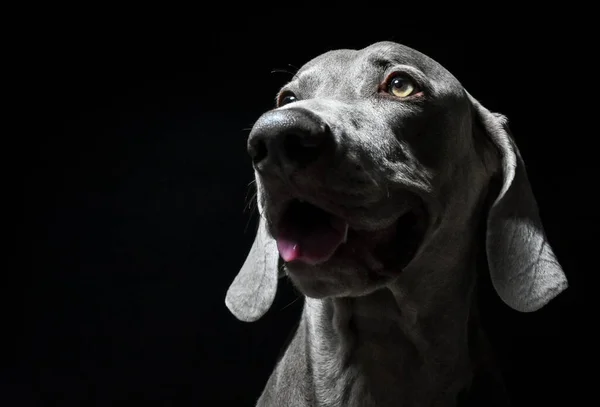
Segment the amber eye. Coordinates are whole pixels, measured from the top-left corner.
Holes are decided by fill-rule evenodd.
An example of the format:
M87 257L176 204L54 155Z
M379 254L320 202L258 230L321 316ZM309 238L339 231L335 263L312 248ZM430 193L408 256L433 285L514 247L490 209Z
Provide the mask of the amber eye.
M413 80L409 77L405 75L396 75L389 80L387 86L387 92L394 96L401 98L405 98L414 94L417 90L417 86Z
M293 92L289 91L285 91L279 96L278 105L280 107L293 102L297 101L297 97L296 96Z

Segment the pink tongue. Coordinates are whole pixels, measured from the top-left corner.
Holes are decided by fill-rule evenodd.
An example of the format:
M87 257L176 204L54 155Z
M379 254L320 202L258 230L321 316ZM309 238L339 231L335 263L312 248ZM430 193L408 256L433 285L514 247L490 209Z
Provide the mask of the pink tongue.
M340 219L335 219L328 223L320 222L305 228L297 227L291 227L291 225L286 225L281 228L277 241L278 250L284 261L289 262L297 260L313 265L324 262L330 258L341 243L345 241L347 230L347 224Z

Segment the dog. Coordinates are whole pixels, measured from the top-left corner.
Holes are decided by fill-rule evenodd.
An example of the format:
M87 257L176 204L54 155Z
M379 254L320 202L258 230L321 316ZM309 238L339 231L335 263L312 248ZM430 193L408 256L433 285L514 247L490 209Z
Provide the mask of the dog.
M253 322L266 313L274 300L279 276L286 275L306 300L298 328L257 401L257 406L361 406L446 407L468 403L471 386L480 371L474 367L485 342L474 301L477 284L476 255L483 251L492 285L500 300L518 312L536 312L568 287L567 279L546 237L522 158L503 115L490 112L447 70L431 58L411 48L391 42L379 42L359 50L342 49L328 52L307 62L278 93L276 107L260 116L249 134L247 146L254 168L260 219L256 237L245 262L226 293L226 306L241 321ZM491 393L479 405L508 405L502 395Z

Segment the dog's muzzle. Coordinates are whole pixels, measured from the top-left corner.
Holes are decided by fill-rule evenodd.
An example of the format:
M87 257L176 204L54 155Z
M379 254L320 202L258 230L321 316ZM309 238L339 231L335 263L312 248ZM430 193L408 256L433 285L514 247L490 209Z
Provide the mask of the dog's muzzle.
M265 176L273 175L289 184L293 183L292 178L295 173L324 175L328 164L327 159L332 157L335 149L334 137L328 125L313 113L306 109L290 109L269 111L261 116L252 129L248 141L248 152L258 173ZM276 240L281 257L287 262L300 261L310 264L316 264L327 260L334 253L338 246L346 241L349 224L341 218L312 205L296 200L287 204L278 224ZM321 167L322 171L316 168Z
M261 177L263 192L269 196L266 215L270 222L269 229L276 241L280 256L287 263L293 262L314 265L326 262L334 256L354 256L358 245L360 250L377 240L382 247L384 239L391 247L391 241L402 236L403 246L407 245L406 235L413 230L402 222L386 226L384 230L372 230L369 234L357 227L357 219L364 216L371 206L374 213L379 213L378 202L367 203L378 192L359 187L359 194L340 194L340 188L331 184L337 177L328 177L337 170L340 174L340 160L344 160L344 155L330 127L316 113L300 108L290 108L270 111L261 116L251 131L248 141L248 152L252 159L257 175ZM414 211L404 208L397 213L405 220L413 218ZM356 205L356 198L365 200L362 205ZM351 189L356 189L357 185L347 185Z

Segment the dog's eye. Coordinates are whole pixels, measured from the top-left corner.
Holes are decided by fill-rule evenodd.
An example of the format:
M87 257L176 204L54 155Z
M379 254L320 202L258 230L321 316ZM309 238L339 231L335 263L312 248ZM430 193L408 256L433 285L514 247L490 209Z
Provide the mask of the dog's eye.
M394 96L401 98L405 98L411 95L417 91L417 86L414 81L410 78L406 76L402 75L398 75L393 77L388 81L387 88L387 92Z
M297 101L297 97L296 96L293 92L289 91L285 91L279 96L277 105L280 107L293 102Z

